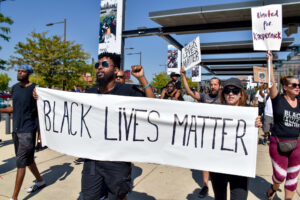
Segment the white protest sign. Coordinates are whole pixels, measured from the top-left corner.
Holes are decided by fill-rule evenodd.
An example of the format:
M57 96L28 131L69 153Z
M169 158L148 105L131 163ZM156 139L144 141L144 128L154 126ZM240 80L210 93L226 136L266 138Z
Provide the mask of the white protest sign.
M201 82L201 65L197 65L193 67L192 70L192 82Z
M105 52L109 52L114 53L121 54L122 40L123 23L124 7L124 0L101 0L100 3L100 24L99 39L98 54Z
M56 151L78 157L107 161L122 161L155 163L236 175L255 177L257 145L257 129L253 125L258 114L256 108L195 103L136 97L65 92L51 89L37 88L39 121L43 144Z
M271 5L259 7L251 8L252 20L252 34L253 40L254 50L260 50L265 51L274 50L279 51L281 46L282 36L282 5L278 4L279 5Z
M180 62L180 57L181 51L176 48L176 47L172 45L168 45L168 55L167 70L167 74L169 75L173 72L180 74L181 63Z
M191 42L185 46L182 50L182 66L187 70L192 67L200 63L201 61L200 41L200 37L198 36Z

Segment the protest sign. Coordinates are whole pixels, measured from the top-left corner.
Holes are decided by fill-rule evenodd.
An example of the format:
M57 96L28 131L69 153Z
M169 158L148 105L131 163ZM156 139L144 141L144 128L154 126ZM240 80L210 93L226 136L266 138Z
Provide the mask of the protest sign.
M268 83L268 69L265 67L253 66L253 73L254 77L252 78L254 78L254 82L261 83Z
M192 70L192 82L201 82L201 66L199 65L197 65L193 67Z
M181 51L177 49L177 48L172 45L168 45L168 55L167 70L167 74L169 75L173 72L177 73L178 75L180 72L180 70L181 66L179 60L180 60L179 58Z
M182 50L182 66L187 70L192 67L200 63L201 61L200 41L200 37L198 36L191 42L185 46Z
M37 88L39 121L43 144L56 151L78 157L106 161L118 161L145 162L163 164L182 167L244 176L255 177L257 144L257 129L253 125L258 114L256 108L248 107L230 106L206 104L199 104L188 102L175 101L138 97L130 97L110 95L75 93L41 88Z
M99 45L98 54L105 52L109 52L114 53L121 54L122 40L123 22L123 18L124 0L101 0L100 3L100 22L99 41Z
M279 51L281 46L282 36L282 5L278 4L280 5L271 5L259 7L251 8L252 20L252 33L254 48L254 50L260 50L265 51L274 50Z

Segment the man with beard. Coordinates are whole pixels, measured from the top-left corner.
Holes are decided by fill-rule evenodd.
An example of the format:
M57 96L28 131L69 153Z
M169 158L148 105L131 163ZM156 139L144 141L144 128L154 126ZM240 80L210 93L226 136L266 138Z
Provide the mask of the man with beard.
M186 73L184 68L181 68L181 72L182 80L184 84L185 89L187 94L189 95L199 102L206 103L216 104L220 104L221 103L219 95L219 92L221 88L221 82L218 78L214 77L210 79L210 93L205 93L193 92L190 88L187 81L185 73ZM199 193L199 197L202 198L206 197L208 194L208 188L209 172L207 171L202 171L203 179L204 186L202 188Z
M107 191L109 200L125 200L127 194L131 189L131 162L100 161L85 159L82 175L82 180L81 184L82 198L84 200L96 200L103 196ZM123 84L116 82L116 76L120 63L120 55L105 52L98 56L98 64L95 66L97 70L96 74L97 76L97 82L95 86L87 90L86 93L106 94L115 95L148 97L155 98L155 96L151 88L144 75L144 71L142 66L132 66L132 75L137 78L142 86L145 94L136 87L128 84Z
M35 184L31 187L27 189L27 192L31 193L45 186L45 183L39 172L34 159L35 142L36 138L36 133L38 125L37 116L37 108L36 101L33 97L33 91L36 85L37 84L29 82L29 77L33 72L32 68L27 65L23 65L18 68L17 78L19 82L12 87L12 93L13 107L9 107L1 109L0 108L0 112L9 113L13 113L13 138L15 149L16 156L17 174L14 191L11 200L17 200L20 189L22 185L26 170L26 166L28 167L36 179Z

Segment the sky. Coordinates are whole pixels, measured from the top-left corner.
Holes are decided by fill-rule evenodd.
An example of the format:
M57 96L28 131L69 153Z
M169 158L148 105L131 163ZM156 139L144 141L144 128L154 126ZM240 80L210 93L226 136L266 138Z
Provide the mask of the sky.
M91 57L97 60L98 49L99 27L100 0L6 0L0 4L0 12L11 18L15 22L11 25L10 42L0 40L1 49L0 54L1 59L7 59L14 54L14 47L19 42L24 42L31 32L48 32L47 36L58 35L63 37L64 28L63 24L56 24L52 26L47 26L45 24L67 20L66 40L72 40L81 45L85 51L90 53ZM153 0L126 0L125 21L125 30L134 30L140 27L152 28L161 26L149 18L149 12L189 7L233 3L238 2L251 1L249 0ZM147 79L151 81L154 73L159 73L165 70L165 65L167 61L167 47L168 43L163 39L157 36L130 38L125 40L125 48L135 48L132 50L125 50L125 70L130 69L130 65L139 64L139 55L126 55L129 53L142 52L142 65L144 66ZM251 31L239 31L235 32L207 33L206 34L171 35L182 44L186 44L193 40L197 35L200 36L201 43L251 40ZM9 84L10 86L16 83L16 73L13 69L7 72L12 80ZM300 44L300 33L290 36L296 39L295 44ZM253 57L258 56L255 54L246 54L242 55L233 55L240 57ZM208 55L201 58L211 58ZM92 59L88 62L92 63Z

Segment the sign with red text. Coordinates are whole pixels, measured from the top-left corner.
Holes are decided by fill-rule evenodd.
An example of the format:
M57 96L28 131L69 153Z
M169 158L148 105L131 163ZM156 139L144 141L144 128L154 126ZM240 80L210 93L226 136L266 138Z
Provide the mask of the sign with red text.
M182 67L184 67L186 71L187 70L196 65L200 63L201 61L200 41L200 38L199 36L197 37L183 48L182 51Z
M259 7L251 8L252 20L252 34L253 40L254 50L259 50L263 51L274 50L279 51L281 46L282 36L282 5L278 4L280 5L271 5Z
M257 148L258 129L254 127L255 121L258 114L257 108L251 107L217 105L203 103L199 104L181 101L174 101L141 97L131 97L103 94L76 93L42 88L37 88L39 123L43 144L58 152L82 158L106 161L120 161L154 163L215 172L251 177L255 177Z

